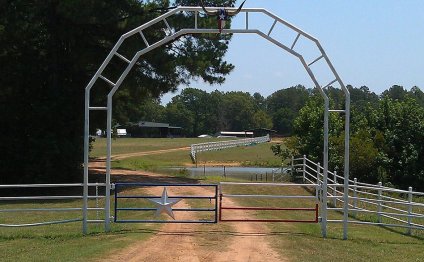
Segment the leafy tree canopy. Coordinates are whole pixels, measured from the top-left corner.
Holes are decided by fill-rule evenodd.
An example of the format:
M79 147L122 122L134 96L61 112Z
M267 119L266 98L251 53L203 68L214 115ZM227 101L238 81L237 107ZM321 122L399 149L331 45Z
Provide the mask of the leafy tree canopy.
M0 15L0 64L3 76L0 91L0 117L2 125L0 168L1 174L0 183L60 182L81 180L82 145L84 97L84 88L115 43L122 34L160 15L162 8L168 8L170 1L143 1L127 0L117 1L65 1L51 0L34 2L21 0L1 2ZM227 74L233 69L232 65L223 60L231 35L217 35L207 38L187 35L172 43L148 53L142 57L114 98L114 117L116 122L136 121L145 114L144 110L154 110L155 103L143 105L139 102L140 97L149 97L156 99L162 94L176 89L179 84L187 84L192 78L199 78L209 83L223 83ZM119 51L123 55L130 58L145 45L138 34L125 41ZM105 106L105 94L111 88L100 81L94 86L91 98L93 106ZM125 64L115 57L104 71L104 76L115 82L123 70ZM191 14L180 13L168 19L170 26L177 30L192 23ZM152 44L163 37L164 32L154 25L143 33ZM92 128L104 126L105 118L103 114L92 113ZM216 18L203 16L199 21L203 26L216 28ZM197 5L197 1L175 1L176 4Z

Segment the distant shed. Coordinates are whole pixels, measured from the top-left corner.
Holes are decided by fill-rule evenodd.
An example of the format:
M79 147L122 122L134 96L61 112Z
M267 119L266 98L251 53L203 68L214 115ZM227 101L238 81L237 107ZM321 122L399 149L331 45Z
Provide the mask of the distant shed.
M170 124L166 123L153 122L145 121L141 121L137 123L127 123L126 128L131 137L146 137L155 138L176 137L180 137L181 133L182 127L171 126Z
M278 132L275 130L264 128L257 128L253 129L245 130L245 132L252 132L254 137L258 137L265 136L268 134L271 136L273 135L271 134Z

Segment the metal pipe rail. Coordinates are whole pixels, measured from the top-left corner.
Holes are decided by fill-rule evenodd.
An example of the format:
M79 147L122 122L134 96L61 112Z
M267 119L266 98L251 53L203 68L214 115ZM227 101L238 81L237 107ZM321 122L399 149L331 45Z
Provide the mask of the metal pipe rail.
M238 185L257 186L295 186L293 187L305 186L309 187L310 186L316 187L320 185L314 184L303 184L285 183L253 183L235 182L220 182L219 185Z
M399 213L387 212L380 212L366 209L360 208L354 208L349 210L360 212L367 213L379 214L390 215L402 217L423 218L424 218L424 215L416 213L412 214Z
M271 198L278 199L290 198L299 199L316 199L316 197L314 196L310 196L292 195L250 195L226 194L222 194L223 197L238 198L268 198L273 199Z
M329 208L322 202L322 207L327 210L332 210L343 211L345 219L336 221L344 224L351 223L348 219L349 212L355 212L375 214L379 217L379 223L371 222L366 223L376 225L399 226L395 224L387 224L381 223L381 218L391 219L400 223L408 224L402 227L408 228L408 234L411 234L411 229L424 229L424 225L414 224L410 219L420 219L424 218L424 214L415 212L414 213L412 208L424 208L424 203L414 202L413 197L424 196L423 192L413 191L411 187L407 190L396 189L384 186L380 183L377 185L360 182L355 178L354 180L349 179L345 181L344 177L340 176L335 172L327 172L331 177L326 178L326 182L324 185L324 177L321 165L312 161L304 156L301 158L292 158L292 167L303 167L302 173L304 181L311 183L323 183L323 187L328 188L327 193L327 199L333 199L334 208ZM397 197L388 196L382 193L389 193L402 194L409 199ZM343 208L336 207L338 203L343 203ZM386 212L382 209L388 209L393 212ZM358 205L366 206L369 208L358 207ZM328 222L334 222L337 220L328 220ZM343 187L342 191L336 189ZM395 217L403 217L404 219L400 219ZM369 209L375 208L376 210Z
M60 187L82 187L85 185L82 183L70 183L66 184L67 183L63 184L8 184L0 185L0 189L5 188L41 188ZM106 184L104 183L89 183L88 186L106 186Z
M10 213L43 212L79 212L84 209L81 207L45 207L41 208L31 207L26 208L6 208L0 209L0 213ZM75 195L69 196L63 195L49 196L22 196L0 197L0 201L17 201L48 200L46 201L55 200L80 200L84 198L83 195ZM0 189L12 189L45 188L60 188L83 187L84 183L67 183L59 184L12 184L0 185ZM17 224L0 224L0 227L29 227L47 225L59 224L83 221L82 217L74 219L56 220L50 221L29 223ZM103 187L107 185L104 183L88 183L88 187ZM100 199L105 198L105 196L97 195L89 195L86 199ZM93 207L87 207L87 211L98 211L105 210L105 208Z
M83 220L79 218L77 219L73 219L63 220L44 222L35 223L19 224L0 224L0 227L26 227L41 226L46 225L61 224L65 223L78 222Z
M269 135L268 135L261 137L249 138L223 141L194 144L191 145L191 153L190 153L194 163L195 161L196 163L196 157L197 153L201 152L219 150L235 147L241 146L245 146L253 144L261 143L265 143L270 141L270 139Z
M320 186L316 184L304 184L282 183L254 183L232 182L220 182L219 189L220 194L219 213L219 221L226 222L284 222L307 223L318 223L318 210L317 196L305 195L268 195L264 194L260 195L256 194L226 194L222 193L223 189L226 185L235 186L249 186L286 187L313 187L317 188ZM315 218L310 220L282 219L239 219L229 218L223 219L223 210L248 210L259 211L257 210L266 211L315 211ZM315 200L315 208L308 208L302 207L298 208L288 207L246 207L240 206L236 207L232 206L223 206L223 198L227 198L244 198L267 199L311 199Z
M114 199L115 197L114 220L115 223L217 223L218 201L218 184L178 184L156 183L116 183L114 186L115 192ZM207 200L208 202L213 203L213 208L194 207L186 208L172 208L172 211L183 212L208 212L214 218L208 219L201 219L183 220L179 219L175 220L153 219L136 219L124 216L135 213L131 211L142 212L157 211L158 209L147 206L141 207L136 206L130 207L123 207L119 205L123 199L140 199L144 200L161 199L164 201L164 194L167 199L199 199L203 201ZM174 187L196 187L213 188L213 194L206 195L184 195L168 196L164 188L171 188ZM162 196L150 195L123 195L120 191L121 189L131 187L140 187L144 188L149 187L163 187L163 191ZM126 211L125 215L119 214L124 211ZM147 201L136 203L139 205Z
M384 216L392 219L397 220L398 219L389 216L389 215L402 216L412 218L424 218L424 215L423 215L416 213L407 214L395 213L388 212L378 211L369 210L364 208L360 208L356 207L351 204L348 204L350 208L349 207L349 211L360 212L371 213ZM384 207L395 210L401 212L408 213L408 211L403 210L384 205L381 205ZM376 203L368 201L362 201L362 202L375 205L379 205ZM343 210L340 208L328 208L328 210ZM409 224L409 222L404 220L401 220L401 221ZM341 197L336 197L339 201L343 202L343 200L338 199ZM333 195L332 197L328 197L330 198L334 198Z
M274 222L297 223L318 223L319 219L318 212L318 204L315 205L315 208L289 208L267 207L222 207L221 200L220 204L220 208L219 221L222 222ZM271 211L310 211L315 212L315 218L312 220L308 220L286 219L223 219L222 216L222 210L238 210Z
M408 228L422 230L424 229L424 226L420 225L414 225L408 226L410 225L395 224L391 224L379 222L358 221L356 220L348 220L348 223L357 224L371 225L375 225L391 227L395 227ZM328 222L337 223L342 223L345 221L341 220L328 220Z
M15 212L34 212L47 211L51 212L60 211L58 212L65 211L82 211L82 208L26 208L24 209L2 209L1 208L0 213ZM96 211L104 210L104 208L88 208L88 210L98 210Z
M12 201L17 200L15 201L22 200L72 200L83 199L83 196L27 196L23 197L0 197L0 201ZM105 196L88 196L88 199L94 199L105 198Z

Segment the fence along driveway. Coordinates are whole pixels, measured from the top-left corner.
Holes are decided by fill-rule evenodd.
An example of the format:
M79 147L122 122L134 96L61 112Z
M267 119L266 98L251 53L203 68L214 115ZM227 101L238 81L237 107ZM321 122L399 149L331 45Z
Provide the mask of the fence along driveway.
M327 205L321 204L329 211L336 211L343 212L343 206L347 198L349 219L347 216L347 223L358 224L366 224L405 228L407 234L411 234L413 229L418 230L424 230L424 193L415 191L410 186L407 191L394 188L383 186L382 181L377 184L372 184L360 182L355 178L351 180L347 182L349 195L345 196L343 191L344 183L344 177L338 175L336 171L332 172L328 171L327 197L328 199ZM292 159L292 170L296 169L298 174L300 173L304 182L321 185L321 189L318 195L321 199L321 203L323 198L322 192L323 180L323 168L320 163L316 163L303 156L304 157ZM330 219L326 222L333 223L344 223L344 220ZM377 221L372 221L373 219L360 214L372 215Z
M246 146L254 144L265 143L270 141L270 139L269 135L259 137L233 140L214 142L201 143L197 144L192 144L191 147L191 151L190 155L191 157L193 162L196 163L196 154L200 152L210 151L214 151L229 148L241 146Z

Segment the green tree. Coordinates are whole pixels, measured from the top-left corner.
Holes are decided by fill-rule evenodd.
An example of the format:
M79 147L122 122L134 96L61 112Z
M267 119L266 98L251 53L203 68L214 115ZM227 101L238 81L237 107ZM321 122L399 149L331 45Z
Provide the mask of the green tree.
M322 98L317 94L312 96L306 104L300 111L293 124L294 130L294 134L297 138L296 149L301 155L306 155L316 161L322 162L323 156L323 134L324 112L324 103ZM342 133L344 121L338 114L329 114L329 135L335 137L339 137Z
M205 122L208 116L207 106L209 95L207 92L199 89L191 88L186 88L182 90L181 94L176 96L172 99L171 103L178 103L182 104L185 109L191 114L193 119L192 126L189 130L193 130L187 135L196 136L207 131L205 128Z
M193 129L194 117L191 111L187 109L187 107L181 102L177 102L173 103L169 103L166 108L166 121L173 125L182 127L183 133L183 134L188 135L192 135L193 133Z
M385 95L376 106L369 102L363 103L359 111L357 107L352 106L350 150L350 177L356 177L361 181L374 183L379 181L388 182L403 188L413 185L417 190L423 190L424 174L424 108L419 105L415 99L407 95L401 100L394 100ZM295 142L290 145L289 151L307 155L315 161L322 161L322 142L323 136L322 129L323 113L322 100L314 95L301 110L294 122ZM343 169L344 161L344 146L343 119L334 114L330 114L329 169L337 168Z
M419 104L423 107L424 107L424 93L419 87L415 86L414 85L408 93L408 94L415 99L418 103Z
M378 107L379 99L378 95L377 95L373 92L371 92L367 86L362 86L359 88L354 88L353 86L349 85L347 87L350 93L352 107L354 107L360 111L366 107L370 106L374 107Z
M394 85L382 93L382 96L390 98L394 100L403 100L407 94L408 93L402 86L396 85Z
M380 158L379 152L374 142L374 138L366 131L362 131L351 136L350 141L350 175L351 179L356 178L360 181L372 183L376 183L380 181L384 181L384 177L381 177L378 169ZM329 151L330 159L329 168L334 170L335 169L342 171L344 168L344 136L339 136L331 138Z
M253 128L264 128L271 129L273 125L272 123L272 119L266 112L262 110L259 110L255 112L253 116Z
M299 110L303 107L308 99L311 90L307 90L304 86L298 85L290 88L279 90L270 95L266 100L268 114L272 117L273 122L273 126L278 132L283 134L288 135L292 134L293 126L293 121L298 114Z
M413 99L408 97L403 101L393 100L385 96L380 103L377 127L375 127L383 133L385 144L382 150L387 157L387 162L385 167L387 170L389 180L394 184L404 188L413 185L420 190L424 189L424 156L424 108L420 107L418 103Z
M253 98L255 102L257 108L261 110L266 110L267 104L266 105L266 100L260 93L256 92L253 94Z
M161 14L150 10L168 6L171 1L134 1L130 0L118 1L63 1L53 0L33 2L17 0L2 2L0 10L0 66L3 75L0 93L0 114L2 134L0 140L1 152L0 161L1 183L61 182L81 180L82 147L83 143L82 133L84 120L84 88L119 37L124 33L156 17ZM139 108L139 98L145 96L156 98L162 94L176 89L179 84L187 83L194 78L200 78L210 83L222 83L229 72L234 68L223 59L231 35L217 35L212 38L203 39L201 35L197 36L188 35L144 55L125 82L114 98L114 117L117 122L140 118L141 109L136 112L131 108ZM143 41L137 36L126 41L119 51L130 58L137 51L144 47ZM105 95L110 88L100 81L93 89L92 106L105 106ZM177 30L188 25L192 26L192 14L180 13L168 20L170 26ZM103 74L114 82L121 73L125 65L115 57ZM151 44L165 35L155 26L143 32ZM92 129L104 125L105 115L92 114ZM201 19L202 27L216 27L216 19L212 17ZM198 1L176 1L190 6Z
M240 91L236 92L232 91L224 94L223 99L223 103L222 105L224 109L224 118L226 122L226 129L234 131L240 131L249 129L254 126L254 121L253 116L256 111L256 107L255 102L253 98L249 93Z

